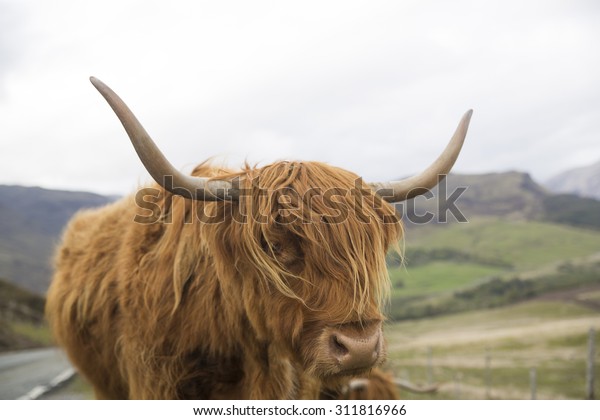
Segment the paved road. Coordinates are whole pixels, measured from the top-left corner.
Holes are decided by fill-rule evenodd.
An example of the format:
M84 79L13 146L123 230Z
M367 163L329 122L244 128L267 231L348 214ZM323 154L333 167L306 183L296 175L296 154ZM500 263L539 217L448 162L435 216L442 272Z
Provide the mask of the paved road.
M55 348L45 348L25 351L2 353L0 355L0 399L16 399L25 395L35 388L41 385L48 385L51 381L62 373L71 368L66 356L59 350Z

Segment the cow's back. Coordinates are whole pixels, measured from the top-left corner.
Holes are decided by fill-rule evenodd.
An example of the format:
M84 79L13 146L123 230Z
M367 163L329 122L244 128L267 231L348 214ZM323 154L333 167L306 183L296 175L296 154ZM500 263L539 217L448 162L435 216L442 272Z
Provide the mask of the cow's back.
M132 207L126 199L99 209L80 211L68 224L55 258L55 273L47 295L46 314L54 336L59 345L66 350L70 359L78 370L93 384L98 398L128 398L126 386L119 372L118 353L118 341L120 334L120 308L118 298L118 257L126 231L133 220Z

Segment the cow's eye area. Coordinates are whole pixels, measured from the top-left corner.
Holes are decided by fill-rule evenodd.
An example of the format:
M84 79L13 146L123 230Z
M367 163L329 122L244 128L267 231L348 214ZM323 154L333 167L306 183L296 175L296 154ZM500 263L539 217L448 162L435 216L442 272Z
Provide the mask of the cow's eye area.
M274 254L279 255L283 252L284 248L282 244L278 242L275 242L271 244L271 249Z
M299 240L292 235L288 234L269 240L262 239L261 244L264 252L271 257L276 260L278 264L287 267L287 269L293 272L300 271L301 267L300 266L303 259L303 251Z
M261 246L264 252L270 255L274 255L276 256L282 253L284 248L282 244L280 242L276 241L267 241L266 239L262 239L261 244Z

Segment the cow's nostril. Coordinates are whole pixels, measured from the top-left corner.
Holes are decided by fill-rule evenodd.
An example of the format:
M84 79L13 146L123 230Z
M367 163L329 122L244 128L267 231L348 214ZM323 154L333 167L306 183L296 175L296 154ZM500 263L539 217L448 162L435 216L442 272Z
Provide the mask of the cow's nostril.
M330 334L328 339L329 355L334 362L341 370L341 372L350 372L370 368L375 364L381 355L382 335L379 323L369 330L356 330L352 328L338 328Z
M340 341L337 335L333 334L331 338L331 351L333 355L339 357L347 355L349 353L349 349L341 342Z

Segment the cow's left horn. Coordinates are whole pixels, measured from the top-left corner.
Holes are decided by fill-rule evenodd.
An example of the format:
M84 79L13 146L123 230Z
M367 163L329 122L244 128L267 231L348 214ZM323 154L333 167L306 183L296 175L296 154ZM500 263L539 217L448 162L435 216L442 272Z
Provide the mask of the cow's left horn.
M454 134L445 149L435 162L432 163L426 170L419 174L403 180L386 182L372 183L369 184L372 189L376 191L388 202L398 202L406 200L425 193L435 186L449 173L457 158L461 150L473 111L469 110L463 116Z
M123 125L137 153L145 167L156 182L164 188L175 194L197 200L207 201L224 200L239 200L239 189L233 188L231 181L214 180L186 175L175 169L161 152L132 112L114 91L98 79L91 77L90 81L102 95L109 104Z

